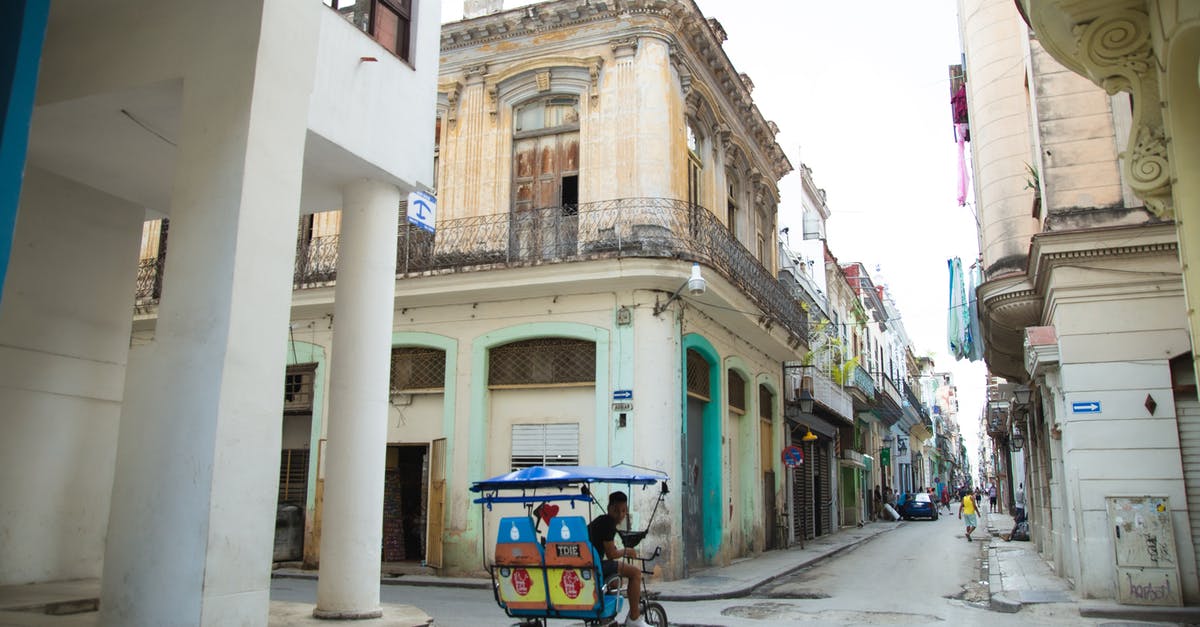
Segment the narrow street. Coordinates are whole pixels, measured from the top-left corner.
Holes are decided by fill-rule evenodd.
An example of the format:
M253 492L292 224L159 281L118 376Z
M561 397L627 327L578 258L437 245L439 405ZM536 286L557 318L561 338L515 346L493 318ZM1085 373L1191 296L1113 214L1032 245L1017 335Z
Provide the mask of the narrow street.
M1030 605L1013 615L987 610L987 586L979 568L986 557L984 531L975 531L976 542L966 542L961 522L953 515L944 515L936 521L915 520L816 565L762 587L748 597L700 602L664 602L672 625L744 627L802 623L816 625L887 625L916 624L1025 625L1030 624L1090 625L1105 622L1081 618L1073 604ZM434 617L436 626L470 627L507 624L488 590L407 586L383 586L382 602L412 604ZM272 584L272 600L315 602L316 581L278 578Z

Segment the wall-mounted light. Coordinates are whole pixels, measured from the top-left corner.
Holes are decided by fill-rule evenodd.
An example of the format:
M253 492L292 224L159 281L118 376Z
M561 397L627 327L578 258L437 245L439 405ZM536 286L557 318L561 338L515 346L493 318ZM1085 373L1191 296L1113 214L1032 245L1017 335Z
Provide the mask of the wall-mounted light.
M813 393L814 389L814 382L813 378L807 371L811 366L803 366L805 371L801 378L801 384L799 389L797 390L799 403L802 413L808 414L812 413L815 397Z
M1017 451L1021 450L1023 448L1025 441L1025 437L1018 428L1014 427L1013 433L1011 437L1011 444L1012 450Z
M701 273L701 269L699 263L693 263L689 279L682 284L665 302L655 305L653 315L658 316L674 301L679 298L684 288L687 288L691 295L699 295L705 293L707 288L707 283Z

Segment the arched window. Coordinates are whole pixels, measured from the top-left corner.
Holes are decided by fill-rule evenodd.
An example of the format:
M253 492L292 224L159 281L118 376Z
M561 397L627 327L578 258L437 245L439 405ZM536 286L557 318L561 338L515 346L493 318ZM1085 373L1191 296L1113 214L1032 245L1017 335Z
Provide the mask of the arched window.
M701 205L702 193L701 183L703 172L703 161L701 147L701 139L693 124L689 122L686 127L688 154L688 203L694 207Z
M746 383L744 378L734 370L728 370L728 402L730 409L736 413L741 414L745 414L747 409L746 388Z
M687 365L687 393L689 397L693 397L706 402L711 400L711 396L709 372L709 364L699 352L689 348L686 355Z
M490 350L489 387L574 384L581 385L594 385L596 377L596 346L594 342L565 338L540 338L509 343Z

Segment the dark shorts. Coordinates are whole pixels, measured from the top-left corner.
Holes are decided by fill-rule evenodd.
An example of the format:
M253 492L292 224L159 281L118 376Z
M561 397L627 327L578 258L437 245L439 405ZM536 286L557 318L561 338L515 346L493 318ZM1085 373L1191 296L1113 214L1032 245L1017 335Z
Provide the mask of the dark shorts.
M605 580L617 574L618 572L618 563L613 560L603 560L601 563L603 576Z

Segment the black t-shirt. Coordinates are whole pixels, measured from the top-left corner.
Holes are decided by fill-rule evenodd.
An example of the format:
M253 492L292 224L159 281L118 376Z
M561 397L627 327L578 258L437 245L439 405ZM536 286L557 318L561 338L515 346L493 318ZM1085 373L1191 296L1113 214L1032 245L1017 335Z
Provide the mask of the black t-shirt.
M606 513L595 518L588 526L589 540L596 549L599 555L601 560L608 560L605 549L605 543L614 540L617 534L617 524L614 518Z

